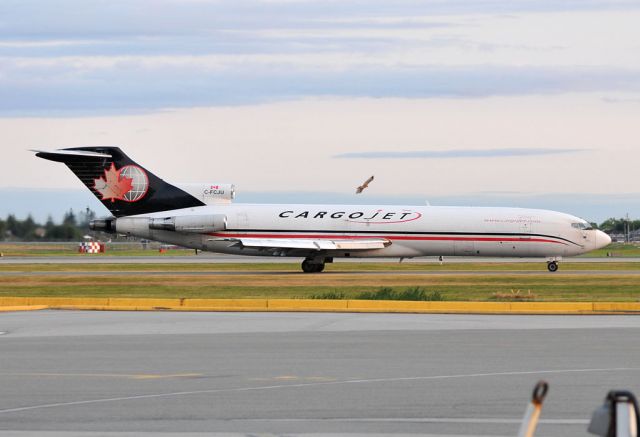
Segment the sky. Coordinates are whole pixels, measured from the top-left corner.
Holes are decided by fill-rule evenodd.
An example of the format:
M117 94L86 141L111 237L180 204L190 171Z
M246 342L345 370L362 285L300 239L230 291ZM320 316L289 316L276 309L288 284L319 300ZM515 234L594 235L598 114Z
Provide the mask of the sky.
M640 190L636 184L640 154L640 5L637 1L366 0L63 0L59 1L3 0L0 4L0 145L3 167L0 177L0 217L9 214L60 217L65 209L90 207L107 214L64 166L35 158L27 150L100 145L118 145L139 163L171 182L235 183L239 202L412 203L521 206L557 209L596 221L626 213L640 217ZM363 195L355 196L354 189L373 173L375 180Z

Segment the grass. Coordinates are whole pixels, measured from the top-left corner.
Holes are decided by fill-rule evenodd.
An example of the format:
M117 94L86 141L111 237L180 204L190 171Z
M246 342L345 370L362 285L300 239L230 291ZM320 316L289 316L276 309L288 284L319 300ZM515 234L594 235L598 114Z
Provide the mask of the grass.
M613 243L608 246L604 248L596 250L580 256L581 258L602 257L612 257L616 258L633 257L640 257L640 244L636 243Z
M42 243L32 244L16 242L12 243L4 242L0 244L0 251L6 256L31 257L32 256L59 256L82 257L87 256L77 252L77 243ZM127 243L107 244L107 252L103 254L90 255L95 257L114 256L147 256L151 257L172 256L189 256L194 254L193 249L185 249L175 248L169 249L164 253L160 253L158 249L160 245L156 243L152 243L148 249L143 250L140 243L133 243ZM640 244L634 243L614 243L602 249L596 250L580 256L582 258L614 257L612 258L640 257Z
M264 272L297 273L301 272L299 263L216 263L214 259L209 263L182 263L170 264L134 263L110 264L106 262L97 264L3 264L0 259L0 272L106 272L110 271L147 272L216 272L257 271ZM538 263L523 262L519 263L457 263L453 262L442 265L434 261L408 263L370 262L351 262L328 264L324 272L333 273L343 272L348 273L377 271L400 272L422 272L426 271L439 272L476 272L480 271L495 272L524 271L546 273L546 265L543 259ZM619 270L623 271L640 270L640 263L634 262L587 262L573 263L569 262L561 262L560 271L600 271Z
M445 300L443 295L438 291L429 292L421 287L410 287L404 290L395 290L390 287L381 287L379 290L370 292L363 292L350 297L350 299L369 300L390 300L413 301L441 301ZM321 299L340 300L349 298L343 292L333 291L323 293L310 296L313 299Z
M430 292L419 286L415 286L402 290L395 290L390 287L383 287L374 292L365 292L361 293L355 297L356 299L371 300L391 300L414 301L441 301L445 300L442 294L438 290Z
M316 275L302 274L298 263L215 263L161 264L146 263L120 264L3 264L0 258L0 296L117 297L249 298L300 298L483 301L510 300L545 301L640 301L640 276L628 273L640 270L640 263L624 262L626 256L640 256L640 246L614 244L589 255L606 256L607 251L621 257L614 262L562 262L560 276L547 273L544 259L537 263L466 263L446 262L442 265L430 258L423 262L391 263L352 262L328 264L325 273ZM100 257L105 255L77 255L73 246L9 244L4 243L0 248L6 255L41 256L62 253L69 256ZM119 245L120 250L111 251L106 255L140 256L168 256L194 254L191 250L170 250L165 254L159 254L157 250L141 250ZM583 271L592 271L589 275L570 275ZM362 275L361 272L376 272L376 275ZM530 272L526 276L514 272ZM249 274L238 275L241 270ZM614 271L619 274L603 274Z
M594 270L617 268L622 269L619 274L560 275L547 273L544 266L532 265L539 272L525 275L511 274L511 264L494 264L487 266L470 265L420 266L422 270L437 272L437 274L411 273L396 274L398 265L374 275L363 275L356 273L361 270L384 270L384 266L369 263L329 265L326 273L312 275L300 273L298 265L261 265L243 264L230 269L228 264L216 266L217 270L223 269L229 273L189 275L185 272L201 272L214 269L211 265L194 265L188 268L183 265L59 265L29 265L0 266L4 272L0 277L0 296L117 297L244 298L312 298L349 299L367 298L475 301L492 301L500 298L508 299L513 290L530 290L534 301L640 301L640 275L629 274L624 270L639 269L638 265L599 264L588 267ZM561 271L570 271L574 267L584 268L583 264L563 265ZM40 273L32 275L10 272L11 268L35 273L40 268ZM467 274L459 268L475 271L482 268L487 274ZM111 270L124 273L97 275L94 271L105 272ZM233 274L240 268L252 272L245 275ZM176 272L175 275L157 275L154 271ZM531 267L527 264L520 267Z

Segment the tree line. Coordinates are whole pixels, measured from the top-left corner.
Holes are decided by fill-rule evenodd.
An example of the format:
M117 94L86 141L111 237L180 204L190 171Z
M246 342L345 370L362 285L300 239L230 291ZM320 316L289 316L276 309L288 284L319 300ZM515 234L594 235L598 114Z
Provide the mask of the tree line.
M597 228L607 233L617 233L615 234L623 233L627 230L630 232L636 231L640 229L640 220L628 220L624 218L609 218L597 226Z
M89 230L89 222L95 218L95 213L90 210L77 214L72 209L65 213L61 222L56 223L50 215L45 223L37 223L30 214L26 219L20 220L10 213L5 220L0 219L0 241L80 241Z
M19 220L13 215L8 215L6 219L0 219L0 241L78 241L89 232L89 223L97 215L89 209L78 214L71 210L65 213L60 223L56 223L50 216L44 224L36 222L30 214L25 220ZM640 220L628 220L624 218L610 218L599 224L591 223L594 227L608 233L618 234L625 233L627 229L631 232L640 229Z

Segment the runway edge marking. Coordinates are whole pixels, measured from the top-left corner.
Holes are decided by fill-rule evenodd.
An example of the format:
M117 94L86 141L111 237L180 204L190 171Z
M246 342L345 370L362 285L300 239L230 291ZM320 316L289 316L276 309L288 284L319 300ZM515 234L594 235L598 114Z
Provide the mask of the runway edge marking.
M399 301L353 300L287 299L200 299L178 298L169 299L129 298L79 298L57 297L0 297L0 311L8 311L48 309L101 310L140 311L210 311L233 312L241 311L252 312L334 312L387 313L451 313L474 314L640 314L640 302L469 302L447 301Z

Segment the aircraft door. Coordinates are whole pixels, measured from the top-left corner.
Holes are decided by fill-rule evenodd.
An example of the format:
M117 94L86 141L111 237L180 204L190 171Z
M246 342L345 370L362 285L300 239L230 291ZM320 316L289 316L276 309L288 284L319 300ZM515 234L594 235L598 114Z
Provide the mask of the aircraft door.
M238 212L236 215L236 226L240 229L248 229L250 226L249 221L249 217L247 213L248 212Z
M520 226L520 242L516 242L513 247L518 251L520 256L532 256L532 251L531 253L532 248L531 244L527 240L531 240L532 226L532 221L531 217L521 217Z
M522 222L521 223L520 228L520 232L525 236L529 236L532 232L531 221L527 220L526 220Z

